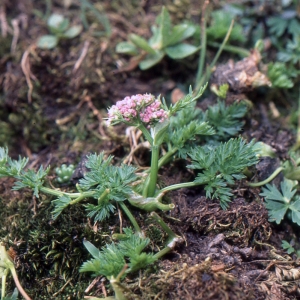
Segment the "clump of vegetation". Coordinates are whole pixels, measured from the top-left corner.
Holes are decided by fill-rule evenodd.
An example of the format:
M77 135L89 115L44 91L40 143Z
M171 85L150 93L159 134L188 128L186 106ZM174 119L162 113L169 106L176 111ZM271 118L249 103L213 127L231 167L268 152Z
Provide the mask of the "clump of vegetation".
M161 61L165 55L166 55L173 59L183 59L197 52L201 48L184 42L187 38L192 37L196 30L196 26L190 23L184 23L172 26L169 13L165 7L163 7L161 13L156 19L157 26L152 26L152 30L153 36L147 41L142 37L135 34L130 34L129 37L130 42L122 42L117 45L116 50L117 52L141 57L139 65L140 69L145 70L150 68ZM143 53L138 53L140 48Z
M13 263L3 245L0 250L0 274L2 278L1 299L18 299L18 290L6 296L6 276L11 272L19 289L14 266L15 262L26 280L50 275L56 278L42 287L45 278L39 279L41 289L48 291L39 298L45 299L67 291L74 297L82 297L85 289L79 278L87 278L86 271L97 277L105 277L110 283L100 286L104 295L106 286L110 289L108 299L124 300L135 296L125 287L125 283L142 269L147 273L159 259L183 242L183 238L174 233L171 229L155 211L175 223L177 199L169 198L170 192L185 188L202 187L201 201L207 210L217 209L219 214L200 217L192 215L191 227L213 233L223 226L232 236L246 226L239 226L250 222L259 223L256 218L243 215L249 206L234 210L237 221L230 227L230 214L220 222L216 215L221 215L231 204L234 195L243 196L249 192L236 188L237 182L247 178L265 150L270 155L270 146L253 140L249 142L238 134L243 128L250 101L242 100L252 96L254 79L260 79L261 72L251 73L261 63L259 55L251 57L253 63L248 70L242 62L237 76L233 75L230 62L224 68L224 81L209 86L217 97L207 97L204 105L197 103L205 91L206 85L223 50L249 58L253 44L266 33L271 34L273 62L268 62L264 40L257 42L266 65L262 66L273 85L257 92L268 96L280 89L292 93L299 77L299 14L288 10L287 5L282 4L282 11L266 20L255 15L256 5L228 5L223 9L210 12L209 1L205 1L199 26L188 20L173 26L169 12L163 7L152 28L152 36L147 39L138 34L119 33L122 38L128 36L129 41L117 44L116 52L133 55L141 70L146 70L162 61L167 56L175 61L199 53L198 65L193 63L196 55L188 61L183 61L179 69L186 67L196 70L195 91L190 90L186 96L170 102L161 97L143 93L126 97L108 109L106 124L89 94L95 82L85 78L84 70L94 62L96 67L90 71L109 84L110 67L106 69L107 57L113 57L109 62L115 67L116 56L109 47L114 44L115 33L110 23L116 21L132 29L126 18L117 18L113 11L120 5L119 1L103 5L83 0L78 4L72 1L63 1L60 7L76 8L88 37L86 44L72 48L66 64L58 48L58 56L52 56L54 51L36 51L31 47L22 58L22 69L28 81L41 69L52 70L46 86L56 91L44 103L44 110L54 100L65 109L58 120L53 110L49 121L63 124L63 130L68 129L65 122L81 114L76 111L85 105L98 117L97 124L92 124L89 130L99 125L100 136L95 132L95 136L104 142L114 130L108 127L120 124L141 134L136 141L143 141L150 159L150 166L142 167L123 161L114 150L87 154L84 159L85 170L76 185L72 179L74 165L62 165L54 169L56 176L54 181L51 167L39 162L40 166L28 163L40 147L32 147L32 142L38 140L37 145L43 144L37 134L45 131L43 126L38 126L30 111L40 111L40 102L35 102L15 105L11 99L22 99L22 93L9 97L7 108L2 116L16 126L11 130L8 122L0 121L0 130L0 178L9 177L14 180L13 190L32 190L33 219L31 210L23 215L8 235L2 227L5 236L0 242L26 250ZM264 198L270 221L280 224L287 219L300 227L300 199L298 193L300 170L300 158L291 154L268 179L248 185L258 187L266 184L260 195ZM37 43L38 48L53 49L64 39L71 39L82 33L82 25L70 26L70 21L61 14L51 14L52 1L47 1L47 23L50 34L41 37ZM11 144L10 136L16 133L21 125L25 141L21 141L29 156L14 159L9 155L7 146ZM60 84L52 84L52 78L68 78L68 72L73 74L72 87L84 82L84 91L78 88L73 99L65 100L73 91L61 95ZM180 170L189 175L172 180L161 176L170 166L175 167L180 163ZM282 247L290 254L297 252L295 244L282 240ZM81 101L70 114L66 103L76 98ZM15 79L16 71L2 78L6 87ZM279 186L269 184L281 172L284 178ZM219 273L203 271L202 283ZM15 23L11 23L15 26L7 31L13 34L13 43L19 38ZM40 295L31 282L26 288L30 294ZM234 252L247 257L250 250L234 248ZM37 59L40 65L32 67L33 75L29 69L31 59ZM14 215L14 209L8 207L4 217ZM14 66L6 56L0 64ZM299 135L293 150L298 150L300 143L300 128ZM84 132L84 140L88 137L86 127L78 122ZM253 234L248 235L259 244L258 233ZM240 80L246 84L242 88L234 84ZM48 137L48 145L55 141L56 136ZM182 0L173 4L185 5L190 1ZM219 49L216 55L210 53L211 47ZM70 72L70 67L77 57L76 67ZM136 4L126 2L128 11ZM109 19L103 11L109 6ZM142 221L148 216L148 229ZM26 119L32 119L30 129L27 125ZM26 299L30 299L21 288L20 291ZM106 31L95 31L99 25ZM209 206L205 201L218 201ZM6 89L3 99L11 92ZM256 126L254 120L246 124ZM243 199L236 205L245 205ZM247 137L261 135L251 133ZM228 239L225 233L221 240ZM115 222L118 214L120 222ZM32 127L39 129L34 133ZM36 90L36 99L40 100ZM231 231L232 226L238 230Z
M298 258L300 255L300 250L296 250L294 246L295 246L295 242L293 239L291 242L285 241L287 240L282 240L282 244L281 245L284 250L289 254L296 254Z
M103 274L111 281L123 276L122 268L125 263L125 257L129 258L130 262L128 272L134 271L146 266L173 248L180 238L176 236L160 218L155 217L157 221L172 239L168 243L166 249L152 256L141 251L148 245L148 240L140 239L144 235L130 210L125 202L142 210L150 212L156 210L168 211L175 207L173 203L163 203L163 198L166 193L172 190L203 185L208 198L220 200L220 204L223 209L227 208L231 196L230 187L235 181L246 177L243 172L245 168L254 164L258 161L256 148L254 142L248 144L241 138L229 138L241 128L239 118L245 114L245 108L242 104L234 105L227 111L221 102L207 114L201 114L195 107L195 101L202 95L204 87L194 96L191 88L189 94L168 107L164 99L156 98L150 94L130 96L118 102L109 109L107 124L111 125L123 123L140 129L151 146L151 167L140 174L134 166L124 164L117 166L112 164L112 156L105 157L104 153L88 155L86 165L88 170L77 186L77 192L66 192L46 186L44 181L51 168L40 167L37 171L26 169L28 158L21 158L14 160L9 157L7 149L0 148L0 177L10 176L17 180L13 188L17 190L27 187L32 189L34 196L39 197L41 192L58 197L54 201L53 219L57 219L61 213L71 205L90 199L84 206L88 217L93 218L95 222L107 219L115 210L118 203L131 222L136 232L134 236L130 231L125 231L127 242L123 241L116 246L112 245L101 252L96 253L92 245L86 242L85 245L97 261L105 259L109 265L114 261L113 257L119 257L123 263L118 263L118 270L108 267L113 272ZM161 188L158 182L158 172L161 167L177 156L191 158L191 163L186 167L196 171L196 177L194 181L175 184ZM220 141L223 137L227 142L216 142L212 144L201 145L204 141L200 136L213 136L217 130ZM83 271L101 272L102 268L95 267L96 260L82 268ZM219 125L216 117L220 114L226 115L230 112L231 117L220 119ZM163 144L167 146L165 153L161 154L161 148ZM140 248L133 245L143 242ZM111 259L106 255L114 253ZM212 119L213 128L209 123ZM126 251L125 243L129 247ZM121 251L123 255L117 255ZM68 171L68 176L72 173Z
M80 25L76 25L70 26L70 22L69 19L68 19L63 16L59 14L52 14L47 21L47 24L48 28L51 33L50 35L45 35L39 38L37 42L37 46L40 48L45 49L52 49L56 47L61 39L72 39L79 35L80 34L82 30L82 26Z

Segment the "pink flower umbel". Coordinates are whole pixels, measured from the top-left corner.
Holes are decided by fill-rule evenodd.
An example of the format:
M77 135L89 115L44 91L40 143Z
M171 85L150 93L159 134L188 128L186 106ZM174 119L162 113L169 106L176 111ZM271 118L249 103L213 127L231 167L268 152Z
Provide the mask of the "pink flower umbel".
M161 101L150 94L145 94L143 95L140 94L129 97L125 97L123 100L119 101L108 110L108 116L107 125L115 124L121 122L125 122L133 125L135 122L141 121L149 126L154 124L158 122L162 122L168 118L168 112L161 108Z

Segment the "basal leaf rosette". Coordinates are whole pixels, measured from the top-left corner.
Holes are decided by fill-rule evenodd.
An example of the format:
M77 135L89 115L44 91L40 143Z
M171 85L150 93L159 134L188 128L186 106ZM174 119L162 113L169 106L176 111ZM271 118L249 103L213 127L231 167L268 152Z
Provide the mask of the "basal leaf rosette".
M156 98L151 94L136 94L138 95L129 96L125 97L123 100L119 101L108 110L107 126L114 125L120 123L124 123L128 125L134 126L138 126L142 123L149 128L153 126L158 123L162 123L164 120L168 119L168 112L162 108L162 104L160 98Z

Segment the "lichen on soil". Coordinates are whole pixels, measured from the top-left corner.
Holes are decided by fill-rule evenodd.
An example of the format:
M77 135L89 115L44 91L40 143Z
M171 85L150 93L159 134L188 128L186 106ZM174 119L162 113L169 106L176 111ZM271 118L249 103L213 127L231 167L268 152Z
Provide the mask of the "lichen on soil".
M184 63L165 60L159 65L147 71L136 69L122 71L128 59L115 53L115 45L132 32L149 37L149 30L163 3L155 1L91 1L100 10L106 13L113 27L111 39L96 34L104 29L97 23L93 14L86 15L92 27L74 40L65 41L53 50L42 50L35 47L36 38L48 30L37 12L44 13L50 2L52 10L70 17L73 23L79 22L79 2L75 1L68 9L59 1L3 0L0 9L9 22L14 19L18 21L20 31L16 48L11 50L14 34L10 31L0 36L0 146L7 145L12 156L28 156L32 167L51 165L50 185L54 177L54 167L64 163L77 165L87 153L105 151L115 156L115 162L121 161L129 153L130 145L122 126L110 131L102 126L107 107L125 96L149 92L166 96L181 82L193 82L195 71L195 57ZM227 211L222 210L217 202L206 199L203 190L198 188L171 192L168 196L176 206L174 210L160 215L176 233L184 237L184 242L156 264L126 278L124 284L131 292L128 299L223 299L268 299L272 300L299 299L299 270L296 277L282 275L299 269L299 262L296 257L286 255L279 244L284 237L298 237L296 229L288 225L281 227L270 224L258 188L248 188L245 182L241 182L233 188L234 198ZM107 281L98 277L90 287L93 280L88 274L79 274L78 269L89 256L82 243L84 237L100 248L110 241L111 234L120 230L119 217L117 213L110 221L94 224L87 218L83 208L74 206L61 214L59 221L53 221L51 215L51 198L42 195L37 200L29 190L11 191L14 182L6 178L0 178L0 239L14 254L14 260L21 283L33 299L82 299L86 295L102 297L104 291L110 296L112 292ZM281 124L270 119L260 93L245 89L237 91L232 86L230 103L245 94L251 99L255 98L253 108L247 116L243 136L248 139L255 138L272 146L282 160L294 141L292 133ZM198 1L162 1L169 8L174 22L190 17L199 22L200 8ZM149 220L138 210L132 210L141 226L154 242L149 246L154 251L163 246L166 239L164 232L158 227L149 227ZM160 175L161 182L177 183L187 179L192 174L182 170L180 161L168 167L164 167ZM253 170L259 180L273 172L276 161L265 161ZM150 159L148 149L141 148L134 159L146 167ZM78 69L73 68L84 47L88 47L87 55ZM7 290L13 292L14 284L10 277ZM207 98L202 103L203 107L215 99ZM123 227L130 226L129 222L123 217ZM221 80L216 73L215 81Z

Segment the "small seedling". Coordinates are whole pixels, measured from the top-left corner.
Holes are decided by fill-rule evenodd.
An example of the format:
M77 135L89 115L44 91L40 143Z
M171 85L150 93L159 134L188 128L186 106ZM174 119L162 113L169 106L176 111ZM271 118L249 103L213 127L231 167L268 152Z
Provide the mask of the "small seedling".
M148 41L141 37L135 34L130 34L129 37L130 42L122 42L117 45L116 50L117 52L136 56L140 55L142 58L139 64L140 69L145 70L150 68L160 62L163 58L166 55L173 59L183 59L197 52L201 48L184 42L183 41L192 36L196 30L196 26L189 23L184 23L172 26L170 16L166 8L164 6L156 21L157 25L151 27L153 35ZM138 50L141 49L142 53Z
M285 251L289 254L295 253L296 251L294 247L293 248L292 243L287 242L289 241L283 240L282 239L282 243L281 245L284 250L287 250Z
M49 18L47 22L47 24L48 28L51 33L51 34L40 37L37 42L37 46L40 48L45 49L52 49L56 47L61 39L71 39L79 35L82 30L82 26L80 25L69 26L70 22L68 19L63 16L59 14L52 14Z

